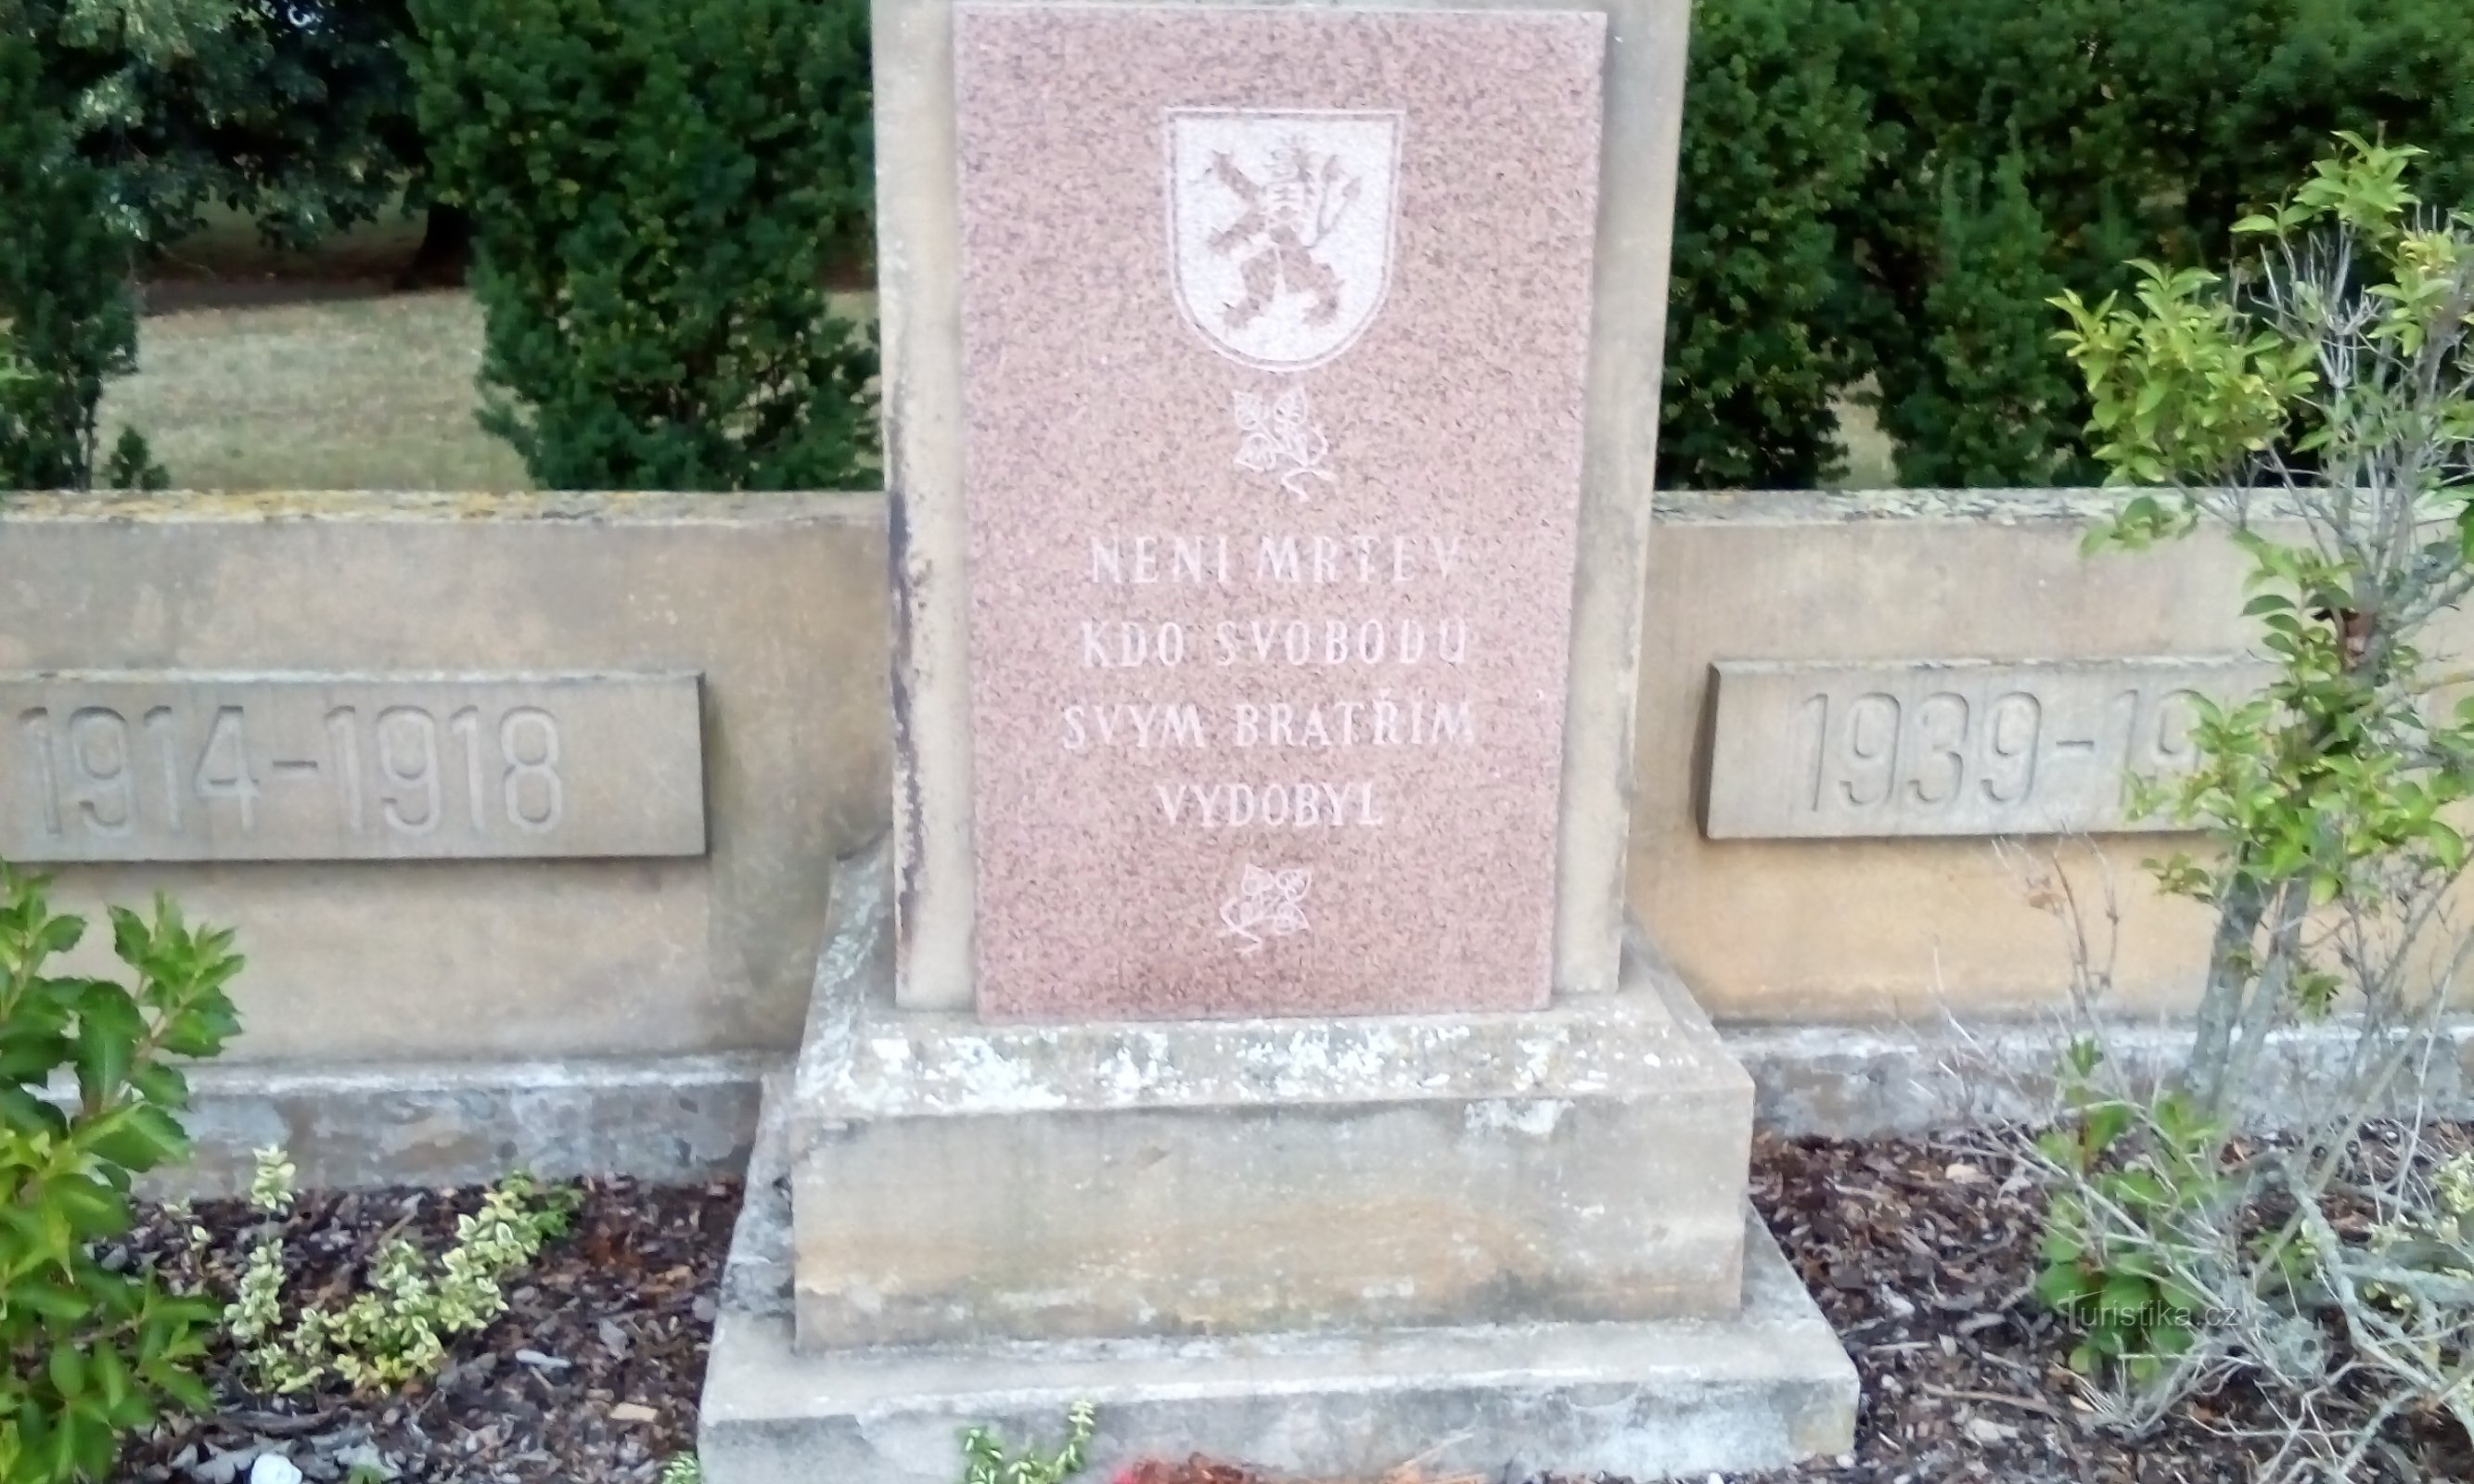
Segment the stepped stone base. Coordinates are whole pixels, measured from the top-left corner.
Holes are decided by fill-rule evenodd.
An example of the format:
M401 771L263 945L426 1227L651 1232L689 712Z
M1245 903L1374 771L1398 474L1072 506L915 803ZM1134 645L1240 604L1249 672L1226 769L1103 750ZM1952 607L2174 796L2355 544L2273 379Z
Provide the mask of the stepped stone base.
M1658 1475L1775 1467L1851 1447L1857 1378L1833 1335L1744 1201L1753 1090L1686 993L1638 938L1627 948L1624 988L1532 1013L1030 1027L893 1009L882 862L844 871L798 1068L769 1088L708 1371L699 1450L713 1484L950 1484L963 1427L991 1424L1012 1439L1054 1438L1070 1402L1100 1407L1094 1478L1135 1459L1201 1453L1320 1478L1370 1477L1414 1457L1447 1472Z
M1779 1467L1852 1447L1858 1379L1835 1337L1758 1219L1746 1222L1740 1307L1730 1317L1596 1324L1522 1324L1198 1339L1021 1342L804 1352L793 1346L788 1164L775 1088L727 1270L703 1399L698 1451L712 1484L950 1484L959 1469L958 1436L968 1425L990 1424L1011 1441L1055 1440L1070 1403L1089 1399L1100 1411L1090 1478L1103 1482L1134 1460L1202 1453L1319 1479L1372 1478L1413 1457L1436 1472L1518 1479L1550 1470L1578 1477L1602 1472L1637 1479Z
M808 1351L892 1345L1277 1333L1540 1321L1632 1321L1731 1313L1740 1287L1753 1085L1671 974L1637 942L1619 992L1570 997L1542 1011L1056 1025L987 1025L967 1014L895 1009L880 867L853 869L820 969L787 1117L792 1202L797 1343Z

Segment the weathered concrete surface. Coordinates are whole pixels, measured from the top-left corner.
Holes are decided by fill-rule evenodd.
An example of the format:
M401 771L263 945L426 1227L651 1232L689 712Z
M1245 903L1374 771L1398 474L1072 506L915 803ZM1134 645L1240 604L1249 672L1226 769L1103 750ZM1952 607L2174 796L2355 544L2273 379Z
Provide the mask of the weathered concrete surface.
M172 891L192 918L235 926L251 964L233 987L245 1027L234 1059L293 1066L697 1054L793 1046L805 1012L815 937L836 858L885 829L888 775L881 501L866 496L453 496L368 494L15 497L0 499L0 670L687 671L704 676L701 726L712 848L704 857L629 861L72 865L60 870L61 904L85 912ZM95 931L76 963L108 970L108 932Z
M2074 1031L2059 1021L2030 1020L1908 1028L1858 1026L1735 1027L1723 1034L1727 1051L1742 1060L1758 1085L1757 1123L1770 1132L1843 1137L1913 1136L2005 1122L2049 1122L2059 1108L2054 1073ZM2272 1040L2244 1094L2245 1115L2256 1127L2284 1128L2297 1109L2319 1106L2325 1089L2343 1075L2357 1039L2353 1024L2337 1020L2286 1032ZM2460 1016L2443 1023L2425 1083L2400 1088L2399 1114L2410 1113L2414 1100L2433 1117L2474 1119L2474 1018ZM2109 1061L2132 1085L2160 1087L2188 1058L2193 1033L2187 1023L2109 1022L2102 1035Z
M880 926L847 916L844 941L822 954L816 1010L798 1070L790 1120L800 1343L809 1350L983 1339L1214 1334L1522 1319L1608 1320L1717 1313L1733 1302L1741 1279L1740 1214L1749 1147L1751 1087L1672 978L1639 958L1627 989L1533 1013L1064 1026L982 1026L966 1015L894 1010Z
M280 1142L291 1150L306 1183L331 1188L483 1182L518 1166L551 1175L628 1174L654 1180L695 1180L740 1174L755 1132L760 1076L789 1064L771 1053L699 1057L341 1066L318 1070L235 1063L193 1068L195 1164L152 1188L164 1193L227 1196L246 1189L253 1149ZM1757 1128L1784 1135L1916 1135L2050 1115L2049 1083L2063 1037L2057 1026L1982 1022L1965 1029L1846 1026L1723 1028L1721 1041L1754 1079ZM2322 1084L2345 1050L2342 1025L2289 1036L2268 1059L2253 1094L2263 1115L2298 1105L2296 1091ZM2474 1119L2474 1020L2452 1021L2426 1097L2440 1116ZM2159 1073L2188 1047L2187 1025L2122 1025L2110 1034L2117 1059Z
M0 675L0 716L15 719L15 734L0 756L0 858L18 863L86 862L418 860L701 856L706 846L699 688L695 674L217 673L187 669L76 671Z
M703 671L712 855L702 862L142 865L63 868L62 898L81 910L172 890L194 915L237 925L253 965L237 985L250 1029L234 1055L275 1066L794 1049L832 859L885 827L889 815L884 501L875 497L353 496L7 497L0 499L0 668L670 667ZM1632 892L1640 914L1712 1013L1728 1023L1929 1023L1946 1005L1973 1023L2055 1004L2068 982L2066 946L2016 870L1980 839L1717 841L1703 837L1692 781L1706 766L1709 667L1716 660L1890 662L1953 650L1991 660L2243 652L2241 557L2205 537L2137 555L2081 557L2083 520L2112 501L2101 494L1906 493L1668 497L1651 550ZM2106 847L2123 915L2116 981L2124 1010L2188 1010L2205 954L2206 914L2152 896L2136 861L2173 842L2148 839ZM2443 621L2435 656L2474 649L2474 613ZM2059 848L2093 891L2099 863L2067 841Z
M149 1194L207 1197L239 1195L249 1186L256 1148L286 1149L305 1188L479 1184L520 1168L548 1179L624 1174L662 1183L736 1177L746 1165L757 1126L760 1077L780 1058L743 1054L592 1060L343 1066L308 1070L245 1065L205 1065L189 1071L193 1107L183 1120L196 1146L193 1161L147 1180Z
M1664 495L1650 552L1632 888L1639 915L1715 1018L1786 1023L1931 1020L1947 1003L1970 1017L2017 1013L2061 1002L2068 986L2068 947L2049 915L2031 905L2022 862L2005 863L1984 839L1717 840L1702 834L1696 783L1709 768L1710 665L1720 661L1898 662L1925 656L2003 661L2244 654L2256 640L2243 617L2244 559L2227 543L2203 535L2143 554L2081 555L2086 519L2115 502L2101 492L1897 492L1789 496ZM2122 901L2117 1003L2138 1013L2194 1003L2211 925L2204 912L2148 890L2137 860L2172 846L2147 839L2098 857L2082 842L2050 842L2091 893L2108 865Z
M1711 839L2032 836L2173 831L2169 815L2131 814L2125 798L2130 776L2168 779L2192 766L2197 703L2229 707L2254 696L2275 673L2271 665L2244 658L2143 658L2015 663L1925 660L1891 665L1719 661L1714 667L1704 829Z
M967 637L969 532L962 502L960 289L952 0L874 0L879 246L888 481L896 509L890 553L896 591L895 710L901 1002L911 1008L958 1010L973 1003L972 755ZM1562 768L1554 979L1558 991L1611 991L1618 983L1637 673L1644 607L1640 581L1654 464L1676 157L1689 9L1685 0L1523 0L1530 9L1603 11L1609 20L1595 258L1627 269L1602 276L1594 292L1585 401L1583 489Z
M1738 1309L1732 1317L1639 1323L1544 1324L1238 1338L982 1344L812 1354L793 1348L788 1149L777 1097L754 1163L724 1281L700 1413L698 1452L712 1484L950 1484L961 1429L986 1423L1013 1440L1053 1439L1069 1403L1089 1399L1100 1413L1090 1476L1104 1479L1139 1458L1202 1452L1320 1479L1371 1478L1415 1456L1436 1472L1522 1478L1543 1471L1642 1478L1781 1467L1852 1447L1857 1379L1842 1349L1757 1219L1741 1229L1747 1258Z

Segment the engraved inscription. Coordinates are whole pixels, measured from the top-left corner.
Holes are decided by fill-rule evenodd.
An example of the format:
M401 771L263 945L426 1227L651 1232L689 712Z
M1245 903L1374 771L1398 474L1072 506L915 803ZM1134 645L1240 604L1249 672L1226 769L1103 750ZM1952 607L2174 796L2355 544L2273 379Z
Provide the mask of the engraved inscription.
M2266 683L2269 667L2245 659L2013 663L1961 662L1870 665L1720 663L1706 825L1711 838L1874 837L2146 831L2169 828L2167 821L2130 817L2123 792L2127 774L2164 775L2190 766L2195 703L2238 701Z
M908 658L924 703L915 767L969 787L968 830L930 829L920 869L930 902L967 866L972 940L922 939L912 998L949 1003L968 985L989 1018L1349 1013L1542 1004L1553 977L1554 884L1578 515L1585 498L1583 450L1606 20L1595 12L1354 13L1208 7L1169 26L1141 9L969 4L953 11L954 139L960 277L959 488L929 488L921 554L959 580L908 583L904 596L940 639ZM1097 276L1142 291L1078 300L1056 285ZM1093 150L1145 168L1068 168Z
M699 707L695 676L399 677L72 674L0 677L0 693L15 721L15 747L0 775L0 855L28 862L480 858L701 854L703 844Z

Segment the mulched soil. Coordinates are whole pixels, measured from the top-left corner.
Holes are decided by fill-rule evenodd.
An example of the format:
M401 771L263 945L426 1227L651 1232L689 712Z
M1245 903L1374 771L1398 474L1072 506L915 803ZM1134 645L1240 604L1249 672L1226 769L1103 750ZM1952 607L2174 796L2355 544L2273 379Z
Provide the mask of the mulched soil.
M1938 1484L1942 1480L2066 1481L2076 1484L2247 1484L2252 1459L2238 1444L2194 1421L2130 1444L2091 1427L2064 1357L2070 1345L2058 1321L2028 1298L2041 1200L2009 1164L1991 1153L1912 1144L1765 1140L1754 1166L1754 1200L1858 1366L1863 1390L1855 1454L1800 1470L1795 1477L1869 1484Z
M1762 1140L1753 1165L1754 1199L1853 1354L1864 1383L1856 1451L1768 1478L1768 1484L2248 1484L2254 1457L2229 1433L2268 1422L2258 1398L2232 1389L2147 1437L2129 1443L2093 1427L2066 1365L2064 1332L2028 1299L2037 1197L1998 1155L1921 1143ZM340 1479L354 1462L376 1463L406 1479L448 1481L650 1481L667 1457L691 1448L716 1286L739 1196L735 1183L662 1189L616 1180L589 1183L571 1234L553 1243L510 1295L512 1312L455 1349L456 1362L432 1385L374 1401L334 1391L279 1401L250 1396L220 1353L214 1367L220 1415L166 1427L131 1448L122 1478L229 1484L260 1449L278 1448L315 1480ZM432 1252L479 1192L394 1191L307 1198L290 1219L295 1250L311 1253L292 1281L341 1293L379 1243L399 1228L422 1233ZM2405 1438L2396 1477L2474 1479L2474 1459L2441 1427ZM1288 1484L1234 1466L1199 1459L1152 1465L1109 1484ZM227 1282L255 1214L232 1204L201 1204ZM178 1239L168 1221L154 1216L133 1244L142 1252L169 1253ZM1442 1479L1404 1468L1395 1484L1516 1484L1513 1481ZM1616 1479L1546 1479L1528 1484L1626 1484Z
M736 1182L660 1188L626 1180L589 1181L570 1229L508 1288L510 1309L482 1333L454 1343L452 1365L432 1383L373 1401L334 1388L305 1398L265 1399L249 1394L227 1352L213 1358L218 1414L165 1427L124 1453L121 1479L222 1484L246 1476L257 1452L274 1448L320 1484L342 1478L358 1463L384 1474L418 1481L652 1481L669 1456L691 1449L716 1290L740 1195ZM291 1250L306 1258L293 1270L287 1292L349 1296L367 1258L399 1229L434 1254L449 1245L454 1217L476 1208L481 1191L400 1190L305 1196L287 1220ZM200 1203L194 1215L213 1234L213 1293L225 1295L258 1215L238 1203ZM134 1245L170 1262L181 1240L175 1223L155 1212Z

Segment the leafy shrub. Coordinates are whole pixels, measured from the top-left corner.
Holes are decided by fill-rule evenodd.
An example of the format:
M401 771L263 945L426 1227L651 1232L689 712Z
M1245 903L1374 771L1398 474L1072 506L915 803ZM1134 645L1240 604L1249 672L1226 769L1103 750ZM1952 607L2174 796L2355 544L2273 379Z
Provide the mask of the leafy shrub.
M845 0L416 0L418 104L440 198L468 209L475 226L474 287L486 312L483 426L510 440L546 487L720 489L848 487L872 478L874 337L831 315L820 278L866 208L870 96L851 84L866 67L865 10Z
M68 111L72 98L48 72L26 12L12 0L0 0L0 355L16 373L0 380L0 489L86 488L100 474L107 483L157 487L165 482L134 430L125 430L116 448L99 458L98 405L106 380L135 369L135 300L127 278L133 258L130 241L111 226L109 179L78 153Z
M2064 1070L2065 1116L2061 1125L2040 1135L2039 1146L2052 1166L2073 1177L2050 1200L2040 1245L2036 1297L2075 1325L2081 1336L2069 1360L2081 1373L2120 1365L2143 1384L2193 1348L2206 1298L2154 1254L2157 1242L2189 1241L2186 1219L2222 1199L2229 1179L2215 1165L2222 1130L2195 1115L2188 1097L2169 1091L2147 1106L2104 1093L2093 1081L2103 1055L2093 1041L2084 1039L2071 1046ZM2140 1241L2115 1241L2111 1213L2143 1233Z
M270 1221L246 1257L233 1300L224 1310L225 1323L258 1386L276 1395L306 1390L332 1376L358 1391L379 1391L434 1375L446 1364L446 1341L484 1327L506 1308L501 1280L535 1259L546 1241L564 1230L579 1198L572 1188L545 1192L526 1176L510 1175L487 1194L478 1212L457 1218L455 1243L434 1263L404 1237L386 1241L369 1265L368 1287L337 1305L304 1303L288 1326L283 1323L284 1248L279 1224ZM293 1169L279 1149L260 1150L250 1200L266 1216L279 1219L294 1201Z
M151 923L123 909L111 912L114 952L134 974L134 985L47 974L47 962L79 943L85 921L50 912L44 882L0 865L0 1338L10 1361L0 1384L0 1479L25 1484L108 1477L123 1433L150 1425L165 1402L201 1410L209 1399L194 1370L215 1312L209 1303L170 1293L152 1272L131 1274L107 1268L101 1249L130 1231L132 1177L186 1158L189 1146L179 1117L188 1102L186 1082L168 1058L212 1057L239 1028L225 986L242 966L228 932L190 929L171 904L158 899ZM72 1072L78 1095L66 1109L46 1100L45 1088L55 1071Z
M2421 652L2434 620L2474 596L2474 214L2432 209L2407 182L2418 151L2342 134L2341 151L2276 205L2232 225L2248 251L2232 276L2138 261L2135 292L2089 303L2066 291L2061 344L2085 380L2096 455L2130 494L2090 546L2135 549L2212 524L2250 560L2248 616L2275 672L2254 700L2195 709L2187 770L2131 788L2132 807L2205 836L2211 851L2150 863L2162 889L2204 905L2216 921L2187 1056L2161 1090L2127 1084L2086 1048L2065 1069L2074 1092L2059 1134L2025 1152L2052 1185L2041 1292L2085 1326L2078 1359L2098 1374L2098 1416L2134 1434L2238 1376L2262 1393L2288 1427L2263 1440L2261 1480L2354 1480L2402 1456L2387 1434L2401 1418L2447 1423L2474 1441L2474 1256L2467 1253L2468 1169L2428 1127L2428 1068L2450 1058L2441 1022L2474 941L2448 912L2470 862L2462 808L2474 797L2474 700L2434 702L2450 678ZM2281 1035L2342 1009L2338 1056L2298 1083L2274 1110L2278 1137L2263 1138L2256 1086ZM2403 1109L2394 1129L2373 1131L2372 1118Z

